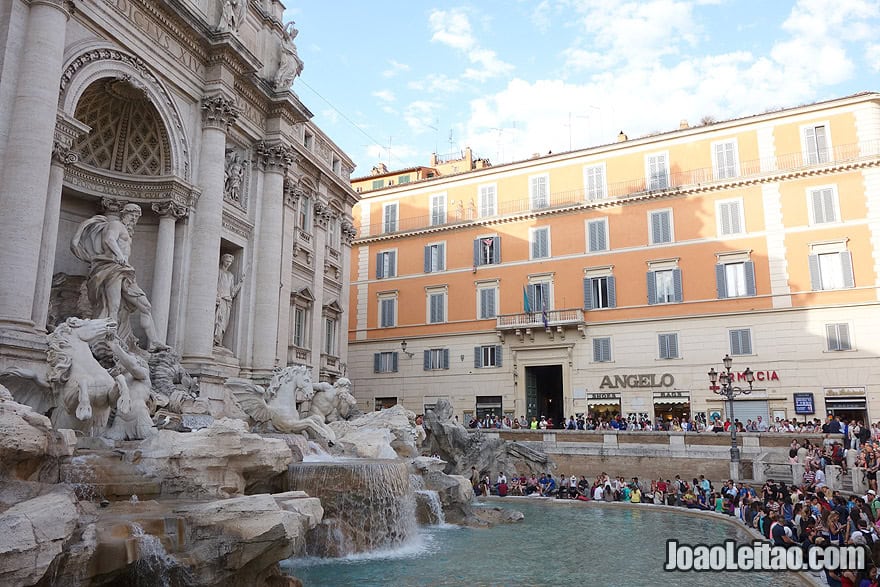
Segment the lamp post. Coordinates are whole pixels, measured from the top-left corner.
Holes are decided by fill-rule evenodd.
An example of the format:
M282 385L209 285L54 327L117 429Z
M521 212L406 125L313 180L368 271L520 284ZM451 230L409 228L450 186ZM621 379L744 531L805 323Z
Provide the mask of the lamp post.
M734 398L740 395L747 395L751 393L754 380L754 374L749 367L742 373L749 387L745 388L733 385L737 377L732 371L733 358L726 354L722 360L724 370L719 373L712 367L708 373L711 391L729 402L729 413L731 438L730 461L730 477L735 480L740 479L740 453L737 441L733 402Z

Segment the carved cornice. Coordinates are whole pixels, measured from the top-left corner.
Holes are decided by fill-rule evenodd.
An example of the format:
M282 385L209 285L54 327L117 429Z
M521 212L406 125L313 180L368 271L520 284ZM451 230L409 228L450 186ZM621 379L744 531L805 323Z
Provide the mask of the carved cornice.
M225 131L229 125L234 123L240 114L240 108L236 105L234 100L227 97L221 94L215 94L210 96L205 96L202 100L201 108L203 116L203 125L208 128L216 128Z
M292 164L293 165L296 159L296 152L289 146L279 143L270 144L263 142L259 142L254 147L256 159L260 166L265 171L285 174Z
M78 154L72 149L72 145L83 135L87 134L91 128L63 112L60 111L56 116L56 122L54 134L52 157L54 161L66 166L78 162L79 158Z
M222 225L224 229L243 237L249 239L253 231L254 227L251 223L237 216L229 211L224 209L222 217Z
M285 178L283 186L284 204L291 208L296 209L300 197L304 195L300 187L298 182L289 178Z
M57 140L53 141L52 160L64 166L68 166L77 163L79 160L79 156L77 152L70 148L71 147Z
M64 178L64 184L77 190L98 197L108 197L146 204L170 200L181 206L188 208L194 207L201 193L197 187L187 183L175 176L155 177L131 176L98 170L82 163L77 163L67 167Z
M161 217L172 217L176 220L187 216L189 212L188 208L170 200L168 201L153 203L150 208Z

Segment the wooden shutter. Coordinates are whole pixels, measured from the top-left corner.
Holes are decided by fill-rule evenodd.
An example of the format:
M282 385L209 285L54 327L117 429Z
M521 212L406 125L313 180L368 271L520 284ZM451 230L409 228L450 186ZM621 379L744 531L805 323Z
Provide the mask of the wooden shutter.
M384 277L384 268L383 257L384 253L377 253L376 258L376 279L380 279Z
M592 292L592 278L584 278L583 282L584 300L584 307L587 311L594 308L594 304Z
M473 262L474 266L481 266L481 256L480 251L481 243L481 239L474 239L473 248Z
M397 353L396 351L392 353L392 371L394 372L398 372L399 367L398 358L398 351Z
M608 308L616 308L616 282L614 276L607 276L606 279L608 299Z
M374 372L378 373L379 371L380 373L381 363L381 353L374 353Z
M495 357L496 367L502 367L502 361L503 349L502 345L495 345Z
M431 350L427 349L423 351L423 366L424 370L431 370Z
M822 290L821 272L820 272L818 255L814 254L810 254L808 259L810 275L811 285L812 290L817 291Z
M474 347L474 368L482 368L482 347L476 346L478 347Z
M427 244L424 248L424 273L430 273L432 269L432 246Z
M501 264L501 249L500 245L501 239L496 235L493 239L493 257L492 262L495 264Z
M442 349L442 368L445 369L449 369L449 350L449 348Z
M657 300L656 283L655 274L652 270L647 273L647 292L648 304L651 305L657 304Z
M840 254L841 269L844 282L844 287L851 288L855 287L854 278L851 255L850 251L842 251Z
M722 299L727 298L726 271L726 265L720 263L715 265L716 287L718 299Z
M750 261L745 261L743 265L744 274L746 290L746 295L751 296L756 296L756 286L755 275L754 262Z
M683 302L682 278L680 269L673 269L673 294L675 302Z

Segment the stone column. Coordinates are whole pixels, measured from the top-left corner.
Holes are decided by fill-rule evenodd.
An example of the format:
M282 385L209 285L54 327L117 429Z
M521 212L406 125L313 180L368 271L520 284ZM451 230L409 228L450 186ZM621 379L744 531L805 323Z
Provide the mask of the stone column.
M226 137L227 126L236 120L239 110L232 100L218 94L204 98L202 102L203 124L198 176L202 192L192 216L192 229L188 292L186 304L186 330L184 334L184 359L211 360L212 354L217 281L219 268L220 237L222 226Z
M175 229L177 219L187 215L187 207L172 201L152 204L152 210L160 216L158 229L151 297L152 313L157 335L160 342L166 343L169 316L174 263Z
M255 148L256 159L264 172L264 179L260 212L259 237L259 249L257 258L254 319L253 370L268 371L275 367L278 335L279 301L281 286L283 227L283 188L285 174L294 161L294 151L289 147L279 143L274 144L258 143Z
M57 117L50 170L40 248L31 318L36 328L42 330L46 328L48 314L60 216L60 207L64 175L66 167L78 161L78 155L70 149L79 136L88 132L89 127L66 115L60 114Z
M0 184L0 235L0 257L3 269L0 273L0 321L28 331L33 327L33 315L48 189L66 29L68 3L63 0L30 0L24 47L20 49L21 60L5 154L6 160Z

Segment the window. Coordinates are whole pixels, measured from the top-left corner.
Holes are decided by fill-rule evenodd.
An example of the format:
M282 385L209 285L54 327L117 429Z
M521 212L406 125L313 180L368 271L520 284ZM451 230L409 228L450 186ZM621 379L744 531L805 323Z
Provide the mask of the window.
M374 353L374 372L379 373L398 372L398 352L380 352L378 353Z
M294 308L293 321L293 330L292 341L294 346L301 347L306 347L306 341L307 309L298 306Z
M298 204L299 212L298 216L299 218L299 228L304 231L309 231L311 226L311 219L310 208L311 200L307 197L303 196L299 198L299 206Z
M314 146L314 135L306 130L304 133L304 139L303 144L308 150L312 150Z
M474 266L497 264L501 263L500 237L495 236L475 239L474 244Z
M713 161L714 178L717 180L733 178L737 176L737 143L735 140L713 143L712 157Z
M446 302L447 296L445 287L442 289L434 289L428 290L427 299L427 322L433 324L446 322Z
M402 175L398 177L398 184L405 184L410 182L412 177L408 174L405 175Z
M605 166L603 164L584 167L584 176L585 196L588 201L600 200L606 198L607 194L605 179Z
M378 397L374 399L374 403L375 411L379 411L385 409L393 407L397 404L397 397Z
M478 297L478 319L489 319L497 317L497 305L498 287L494 285L490 286L486 286L478 287L477 291Z
M658 334L659 352L659 359L672 359L679 358L678 343L678 334L675 333Z
M446 224L446 194L439 194L431 196L431 225L434 226Z
M449 369L449 349L426 349L424 352L424 370L438 370Z
M531 251L531 258L534 259L550 258L550 227L541 227L536 228L530 229Z
M529 284L527 288L527 293L528 299L532 312L541 312L552 309L552 295L550 282L535 282Z
M672 211L668 210L657 210L649 212L650 244L659 244L672 242L673 238Z
M845 323L834 323L826 325L826 329L827 347L828 351L839 351L852 350L852 346L850 338L849 325Z
M479 213L480 217L489 217L497 215L497 194L495 185L479 186Z
M647 275L647 281L648 303L652 305L654 304L675 303L683 301L682 290L681 269L664 269L649 271Z
M721 263L716 264L716 282L718 297L719 299L740 297L755 296L756 292L754 269L754 263L750 261Z
M588 252L608 251L608 242L607 217L600 219L587 221L587 248Z
M611 362L611 337L602 337L592 339L593 351L593 362Z
M335 318L325 317L324 320L324 344L323 353L329 355L336 356L337 321Z
M383 205L383 233L391 233L397 231L398 213L398 207L397 203L392 203Z
M730 341L730 355L752 355L752 346L751 342L750 329L735 329L729 331Z
M825 125L812 126L804 127L803 132L805 163L810 164L827 163L829 160L829 155L827 129Z
M341 161L338 157L334 155L332 159L332 163L331 166L332 170L336 175L340 175L341 171Z
M614 276L609 275L605 276L588 277L584 279L584 308L588 310L593 309L597 309L612 308L616 307L616 293L615 280Z
M483 345L474 348L474 368L497 367L502 367L502 345Z
M840 218L837 194L835 187L824 187L822 188L809 190L809 204L810 220L811 224L817 224L838 222Z
M433 243L425 246L424 253L424 273L433 273L443 271L445 270L445 243Z
M384 180L380 179L376 180L372 181L371 189L375 190L378 189L382 189L384 186Z
M531 206L533 210L546 208L550 206L549 199L549 175L541 175L539 176L533 176L529 178L529 190Z
M646 166L647 186L648 190L654 190L669 188L669 176L667 156L665 153L661 153L646 156Z
M735 199L716 202L716 213L717 229L719 236L743 234L745 232L744 227L743 208L741 199Z
M397 321L396 311L397 305L397 299L396 295L386 295L380 296L379 303L379 326L383 328L395 326Z
M837 252L825 252L809 255L809 263L812 289L816 291L841 289L855 287L854 280L851 255L847 250Z
M392 277L396 277L396 251L384 251L377 253L376 260L376 278L379 279Z

